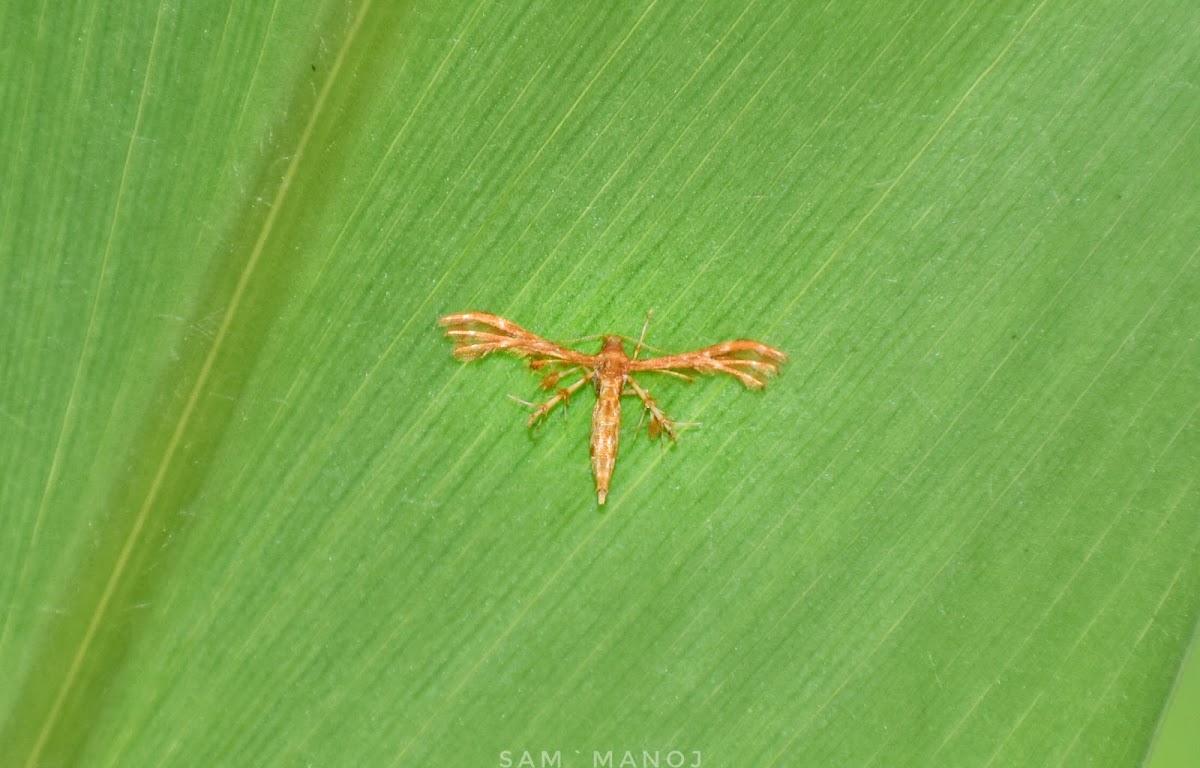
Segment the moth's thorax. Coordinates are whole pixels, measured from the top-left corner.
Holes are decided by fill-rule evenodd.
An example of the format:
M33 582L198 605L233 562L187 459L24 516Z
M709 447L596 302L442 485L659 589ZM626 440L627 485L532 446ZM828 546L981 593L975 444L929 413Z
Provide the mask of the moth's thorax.
M595 369L597 376L600 380L622 377L628 374L630 360L625 351L620 337L612 336L605 336L603 340L603 346L596 360Z

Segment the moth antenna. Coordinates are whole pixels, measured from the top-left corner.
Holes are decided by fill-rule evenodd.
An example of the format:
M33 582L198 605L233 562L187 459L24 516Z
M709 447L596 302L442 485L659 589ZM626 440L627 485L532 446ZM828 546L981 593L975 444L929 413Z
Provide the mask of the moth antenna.
M644 340L653 312L653 308L649 308L646 317L641 333L634 350L632 357L636 360L644 345Z

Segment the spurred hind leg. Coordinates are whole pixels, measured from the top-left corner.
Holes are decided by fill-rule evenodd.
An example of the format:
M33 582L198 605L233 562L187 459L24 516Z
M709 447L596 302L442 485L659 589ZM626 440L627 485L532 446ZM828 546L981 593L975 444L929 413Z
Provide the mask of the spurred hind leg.
M627 377L626 382L642 401L646 410L651 414L651 421L648 429L651 439L657 439L661 433L665 432L672 440L677 440L677 433L674 427L676 423L669 419L666 415L658 406L656 401L649 392L635 382L631 377Z

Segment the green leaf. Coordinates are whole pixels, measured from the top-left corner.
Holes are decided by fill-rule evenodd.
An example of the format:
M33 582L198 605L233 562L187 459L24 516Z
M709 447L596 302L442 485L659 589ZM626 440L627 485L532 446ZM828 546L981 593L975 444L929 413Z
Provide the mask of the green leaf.
M7 765L543 765L673 765L1133 765L1144 759L1195 628L1200 604L1200 353L1200 68L1200 11L1190 2L774 3L162 3L81 2L1 9L0 291L4 332L0 355L0 511L0 763ZM495 311L554 341L610 333L636 337L650 308L649 345L675 352L743 336L781 347L792 359L762 393L722 379L641 378L673 419L696 422L674 445L649 442L630 401L609 503L597 507L587 450L591 393L531 432L507 395L536 400L538 379L513 358L456 363L435 319L448 311Z

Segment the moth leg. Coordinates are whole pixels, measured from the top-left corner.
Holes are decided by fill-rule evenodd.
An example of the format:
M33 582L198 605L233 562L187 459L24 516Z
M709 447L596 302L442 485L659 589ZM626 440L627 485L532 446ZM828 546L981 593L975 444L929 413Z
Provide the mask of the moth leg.
M581 366L572 366L563 370L552 370L544 376L539 386L543 390L548 391L556 389L559 383L562 379L573 375L577 372L586 372L586 369ZM560 366L566 365L560 361L548 360L532 360L529 365L532 370L537 371L547 367Z
M646 410L650 413L651 417L648 431L651 439L657 439L664 431L673 441L677 440L677 433L675 429L677 422L673 422L658 406L656 401L649 392L639 385L630 377L626 381L629 386L642 401Z
M537 421L546 415L561 402L563 404L565 415L567 402L571 396L594 377L594 372L590 372L582 378L568 387L559 389L554 397L540 404L525 401L510 395L509 397L517 402L534 409L528 420L529 427L536 425Z

